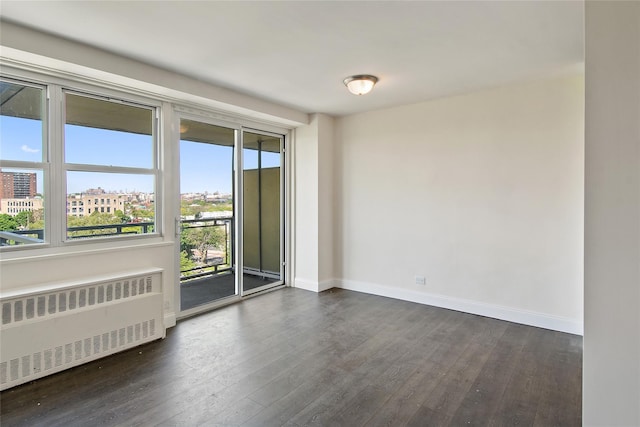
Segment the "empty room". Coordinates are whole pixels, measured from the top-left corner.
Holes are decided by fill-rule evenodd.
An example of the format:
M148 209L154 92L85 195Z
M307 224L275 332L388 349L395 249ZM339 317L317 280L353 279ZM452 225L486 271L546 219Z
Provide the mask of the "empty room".
M534 425L539 426L640 426L640 3L587 1L185 1L3 1L0 16L0 419L2 426L380 426Z

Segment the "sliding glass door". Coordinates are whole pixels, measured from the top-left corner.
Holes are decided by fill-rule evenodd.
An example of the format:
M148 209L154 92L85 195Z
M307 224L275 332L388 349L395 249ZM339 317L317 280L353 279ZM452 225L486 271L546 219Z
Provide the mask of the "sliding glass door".
M282 190L283 186L281 169L282 161L282 136L271 135L263 133L243 131L243 138L243 268L243 290L245 295L282 283L283 266L282 227Z
M205 310L243 296L283 284L283 180L282 169L283 136L223 126L183 117L180 121L180 213L179 217L180 301L181 312L185 315Z
M237 130L192 120L181 119L180 124L180 289L181 311L188 310L226 298L238 295L235 270L234 237L235 226L234 221L235 200L234 193L234 170Z

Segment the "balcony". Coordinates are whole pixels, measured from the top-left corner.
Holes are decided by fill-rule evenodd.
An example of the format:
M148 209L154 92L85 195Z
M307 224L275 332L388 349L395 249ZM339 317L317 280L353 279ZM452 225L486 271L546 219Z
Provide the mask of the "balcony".
M181 307L183 311L205 304L236 295L234 245L234 222L232 216L220 216L222 217L181 220L180 255L180 285ZM154 222L138 222L117 224L74 227L68 227L67 234L70 240L86 239L90 236L110 236L148 233L153 231ZM11 246L44 243L44 229L22 230L0 231L0 246ZM245 269L243 276L243 288L245 292L276 282L278 278Z
M181 310L188 310L201 305L236 295L234 245L234 223L232 215L227 217L205 218L186 220L181 220L181 275L180 280ZM273 283L279 280L246 268L243 277L243 288L245 292Z

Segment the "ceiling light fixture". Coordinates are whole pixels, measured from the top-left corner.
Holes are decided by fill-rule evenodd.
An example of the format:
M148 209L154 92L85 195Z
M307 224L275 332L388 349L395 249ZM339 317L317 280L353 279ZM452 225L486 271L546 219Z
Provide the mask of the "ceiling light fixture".
M345 78L343 82L351 93L357 95L363 95L369 93L377 82L378 78L372 75L356 75Z

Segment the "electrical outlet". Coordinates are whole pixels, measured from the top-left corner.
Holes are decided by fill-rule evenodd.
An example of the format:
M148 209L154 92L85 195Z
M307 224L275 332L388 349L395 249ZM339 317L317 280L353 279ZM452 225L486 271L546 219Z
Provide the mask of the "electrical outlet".
M415 276L415 283L418 285L426 285L426 278L423 276Z

